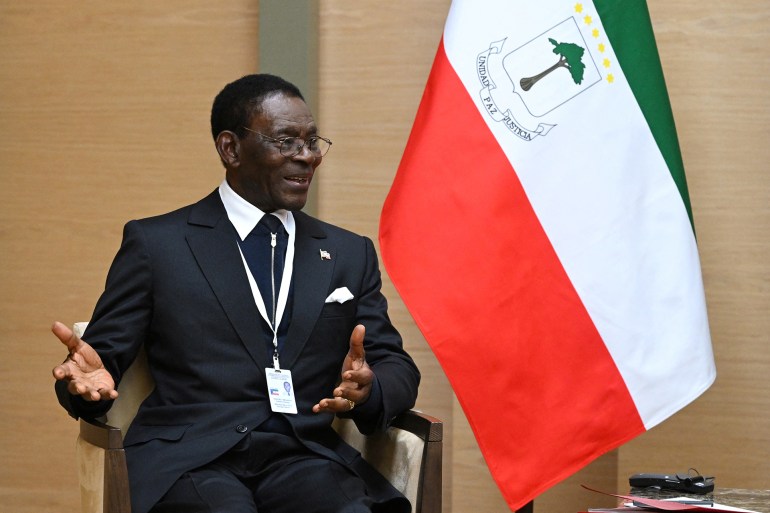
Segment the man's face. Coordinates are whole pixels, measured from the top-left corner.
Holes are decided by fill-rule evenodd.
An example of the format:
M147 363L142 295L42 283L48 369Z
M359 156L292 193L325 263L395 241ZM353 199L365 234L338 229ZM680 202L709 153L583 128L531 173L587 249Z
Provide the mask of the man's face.
M233 190L245 199L265 212L270 212L280 209L293 211L299 210L305 205L309 188L315 169L322 162L322 157L316 156L305 147L295 157L285 157L280 152L280 144L248 131L243 137L239 138L238 151L238 158L227 170L227 180ZM271 138L297 137L304 139L317 134L317 128L309 109L303 100L278 93L263 99L261 112L253 117L248 128Z

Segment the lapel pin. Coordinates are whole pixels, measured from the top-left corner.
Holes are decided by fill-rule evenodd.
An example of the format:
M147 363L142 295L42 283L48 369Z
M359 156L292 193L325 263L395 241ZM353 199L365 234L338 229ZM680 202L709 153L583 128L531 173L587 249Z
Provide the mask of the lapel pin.
M331 257L329 252L321 249L320 252L320 256L321 260L331 260Z

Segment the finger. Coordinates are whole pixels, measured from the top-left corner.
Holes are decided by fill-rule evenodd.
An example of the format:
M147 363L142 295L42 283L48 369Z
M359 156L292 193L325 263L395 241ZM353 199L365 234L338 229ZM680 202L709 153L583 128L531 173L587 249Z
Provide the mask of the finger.
M93 382L92 388L96 391L99 396L99 399L109 400L114 399L118 396L118 392L114 389L114 385L101 380L97 380Z
M57 321L52 326L51 330L63 344L65 344L70 352L75 351L81 342L80 338L76 336L74 332L68 327L62 323Z
M359 374L355 374L351 379L347 379L341 382L333 392L333 397L347 397L346 394L358 390L368 385L371 381L368 381Z
M354 392L358 388L357 385L341 385L334 389L332 394L334 398L350 398L349 395Z
M349 343L350 347L348 355L352 360L364 360L365 358L364 344L365 328L363 325L359 324L354 329L351 335Z
M74 395L78 395L88 401L110 400L118 397L118 393L115 389L111 388L105 383L100 382L92 386L80 379L76 379L69 382L67 387L69 392Z
M312 411L315 413L323 412L327 412L331 411L329 408L330 403L331 399L322 399L320 402L313 406Z
M364 385L363 386L345 387L338 387L333 392L334 397L353 401L356 403L364 403L369 397L371 393L371 385Z
M100 388L98 391L101 399L108 400L112 400L117 398L119 394L115 389L104 387L106 388Z
M77 368L77 364L73 357L73 353L68 353L64 361L59 365L53 368L52 372L55 379L59 380L66 379L72 379L78 369Z
M98 392L79 379L74 379L69 382L67 387L70 394L80 396L85 399L90 401L94 400L98 400L99 395Z
M72 375L68 365L66 363L59 365L54 368L52 372L55 379L60 380L70 377Z
M355 369L344 370L342 376L343 383L348 382L355 383L358 387L367 385L372 382L374 375L364 360L362 367Z
M339 413L346 412L351 410L351 403L348 399L340 398L324 398L312 408L312 411L316 413L323 412ZM355 403L353 400L353 406Z

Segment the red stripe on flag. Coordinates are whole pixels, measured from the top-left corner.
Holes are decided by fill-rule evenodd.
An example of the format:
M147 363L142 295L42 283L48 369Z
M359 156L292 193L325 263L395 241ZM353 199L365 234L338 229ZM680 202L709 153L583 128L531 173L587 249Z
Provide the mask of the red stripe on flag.
M547 238L512 167L446 57L441 44L397 175L383 209L380 228L381 251L388 273L446 373L470 423L491 472L511 508L515 509L600 455L644 431L643 424L619 372Z

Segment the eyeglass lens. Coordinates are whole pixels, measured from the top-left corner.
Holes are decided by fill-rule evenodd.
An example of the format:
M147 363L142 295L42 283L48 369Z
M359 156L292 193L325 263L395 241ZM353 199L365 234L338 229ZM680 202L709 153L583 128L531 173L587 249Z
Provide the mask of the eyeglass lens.
M292 157L300 153L307 142L309 150L313 153L323 157L330 147L330 145L326 140L316 137L311 137L306 141L300 138L292 137L282 139L280 150L281 154L288 157Z

